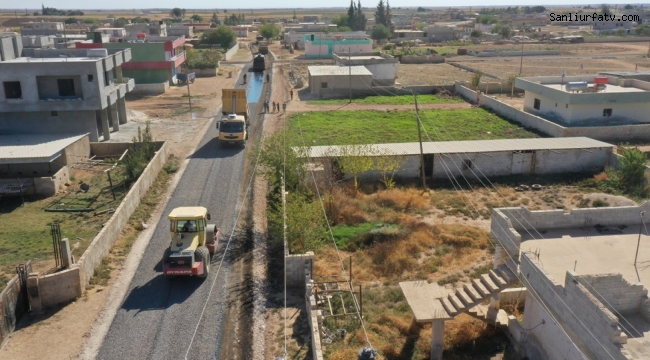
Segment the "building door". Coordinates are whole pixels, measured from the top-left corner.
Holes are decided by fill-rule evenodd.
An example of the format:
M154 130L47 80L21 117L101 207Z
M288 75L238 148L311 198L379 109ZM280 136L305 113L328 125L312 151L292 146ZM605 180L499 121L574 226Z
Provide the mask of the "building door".
M515 175L520 174L530 174L533 167L533 151L529 152L513 152L512 161L511 174Z

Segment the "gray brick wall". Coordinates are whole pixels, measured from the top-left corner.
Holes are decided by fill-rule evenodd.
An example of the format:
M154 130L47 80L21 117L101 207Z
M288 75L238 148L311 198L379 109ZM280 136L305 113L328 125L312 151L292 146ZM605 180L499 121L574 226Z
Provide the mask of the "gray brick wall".
M526 287L533 290L541 299L544 303L568 329L585 346L592 352L597 359L624 359L628 358L621 352L622 348L616 341L621 334L617 317L601 303L577 280L572 272L567 272L564 287L546 273L540 263L527 253L522 253L520 270Z
M305 270L311 271L313 268L314 256L314 252L308 252L304 254L285 254L287 287L303 287L305 284Z
M621 274L600 274L596 275L585 275L575 276L584 287L610 310L614 310L622 315L626 315L636 313L640 310L641 305L645 303L648 299L648 292L641 283L632 284L623 279Z

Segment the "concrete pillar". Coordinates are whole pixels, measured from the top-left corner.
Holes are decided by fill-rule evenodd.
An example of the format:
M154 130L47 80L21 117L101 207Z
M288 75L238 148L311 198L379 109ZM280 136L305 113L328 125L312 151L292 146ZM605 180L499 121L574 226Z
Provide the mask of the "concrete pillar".
M29 273L27 280L27 291L30 307L32 313L42 313L43 309L40 294L39 285L39 278L38 273Z
M444 320L433 320L432 323L432 336L430 360L443 360L444 336Z
M122 83L123 79L122 70L121 66L115 67L116 79L118 83Z
M106 141L110 140L110 130L108 116L108 110L106 109L101 109L103 110L99 110L101 122L104 141Z
M497 244L495 245L494 264L494 268L496 268L500 265L505 264L505 263L507 259L507 254L505 249L501 245Z
M63 238L61 242L62 251L63 255L62 264L65 269L69 268L72 264L73 263L72 258L71 251L70 242L68 238Z
M110 120L111 125L114 131L119 131L119 122L117 104L111 104L113 105L109 105L107 109Z
M126 124L128 120L127 117L127 113L126 109L125 98L123 97L118 99L116 104L117 106L119 118L119 123L122 124Z

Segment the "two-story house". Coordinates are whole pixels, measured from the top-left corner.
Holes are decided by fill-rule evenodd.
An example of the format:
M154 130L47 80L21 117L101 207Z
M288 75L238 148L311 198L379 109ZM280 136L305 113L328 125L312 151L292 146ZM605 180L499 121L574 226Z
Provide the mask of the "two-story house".
M125 95L135 87L134 80L122 77L122 65L131 60L131 49L22 49L21 37L7 37L0 39L0 51L3 55L0 62L0 134L32 134L45 133L88 134L90 141L109 140L111 131L118 131L120 125L127 122Z

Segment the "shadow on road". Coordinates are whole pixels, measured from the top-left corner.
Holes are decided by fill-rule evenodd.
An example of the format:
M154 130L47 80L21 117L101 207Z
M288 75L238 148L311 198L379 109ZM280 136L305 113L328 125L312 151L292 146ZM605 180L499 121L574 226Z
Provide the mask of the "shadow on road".
M189 277L167 278L161 274L155 277L145 284L134 288L128 295L122 306L123 310L136 310L139 312L143 311L165 309L175 304L183 303L197 289L203 284L204 280L194 277Z
M218 139L214 137L202 146L195 151L189 158L211 159L224 158L228 158L236 155L240 152L245 150L245 148L237 145L226 146L222 148L219 146Z

